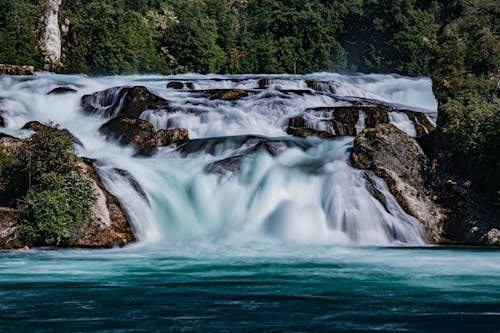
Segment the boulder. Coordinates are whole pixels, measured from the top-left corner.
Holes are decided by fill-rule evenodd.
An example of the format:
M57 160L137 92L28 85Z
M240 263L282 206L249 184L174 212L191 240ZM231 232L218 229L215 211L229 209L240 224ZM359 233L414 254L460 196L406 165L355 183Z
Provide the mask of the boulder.
M146 87L140 86L126 88L111 88L101 92L97 92L91 95L82 96L81 105L84 111L90 113L97 113L109 117L125 116L137 118L146 110L167 108L170 102L150 92Z
M324 92L329 93L336 94L338 85L334 82L328 81L324 81L306 80L305 82L308 88L320 92Z
M398 109L384 105L371 106L363 105L352 105L350 106L322 107L307 109L305 113L321 118L321 122L325 123L326 127L330 129L334 134L343 135L355 136L362 130L366 128L372 128L380 124L385 124L390 123L389 112L397 112L404 113L414 125L417 133L417 137L427 135L435 130L433 125L425 113L411 110Z
M0 64L0 75L21 75L34 76L35 74L35 68L32 66L24 66L10 65Z
M23 246L22 242L18 238L16 233L17 221L17 210L12 208L0 207L0 249L10 249L19 248Z
M267 89L270 85L270 80L268 79L260 79L257 81L257 85L258 89Z
M433 180L433 176L430 162L416 141L411 137L391 124L383 124L363 131L356 137L350 159L353 166L360 169L374 171L376 175L384 179L393 195L405 211L416 218L426 226L428 240L435 243L443 243L443 222L447 212L444 208L434 201L433 194L430 189Z
M188 140L188 131L185 129L176 129L156 131L152 124L147 121L141 119L129 117L118 117L112 119L100 127L99 131L107 137L117 140L122 144L130 144L134 145L139 149L139 153L145 155L149 155L153 153L156 148Z
M354 167L365 170L371 170L386 182L389 189L403 209L425 225L428 239L431 243L444 244L498 245L495 229L500 229L500 218L498 214L498 209L492 209L470 191L468 182L460 183L448 179L444 179L435 172L430 161L416 140L391 124L382 124L372 128L366 129L356 136L350 160Z
M215 100L235 101L245 97L248 97L249 95L248 91L241 89L216 89L214 90L208 90L207 92L211 94L211 95L210 99Z
M326 139L329 138L333 138L336 136L326 131L321 131L305 127L296 127L288 126L286 130L287 134L299 137L318 137Z
M48 92L47 95L60 95L70 93L76 93L77 91L76 89L69 87L57 87Z
M306 127L306 121L303 116L295 116L297 117L290 118L288 121L288 126L293 127Z
M90 215L86 226L79 237L69 245L73 247L96 248L109 248L117 246L122 247L130 243L135 241L133 230L124 211L116 198L107 191L101 181L93 166L82 161L80 167L84 175L93 180L92 185L96 198L94 205L92 206Z
M6 127L6 122L4 118L0 115L0 127Z
M179 90L184 88L184 83L177 81L172 81L167 84L167 88L171 89L175 89Z

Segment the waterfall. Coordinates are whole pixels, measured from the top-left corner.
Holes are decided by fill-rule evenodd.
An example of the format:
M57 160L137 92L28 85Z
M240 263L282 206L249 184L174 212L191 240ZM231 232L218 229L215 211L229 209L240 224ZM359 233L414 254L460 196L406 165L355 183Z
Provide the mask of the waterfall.
M294 78L284 75L267 75L226 76L189 74L173 76L124 76L93 78L74 75L58 75L43 73L35 78L0 76L0 114L8 125L0 131L17 136L27 136L31 133L20 128L30 120L51 121L67 129L84 144L76 148L80 155L96 160L99 173L109 191L115 195L128 213L140 243L145 245L196 239L207 241L248 242L256 241L313 244L352 245L425 245L424 232L421 224L401 209L383 181L371 173L354 169L347 162L353 142L352 136L329 139L290 137L285 131L289 118L300 115L324 129L324 119L306 110L345 104L344 98L356 97L368 103L378 100L426 112L431 120L435 117L436 106L429 78L415 79L391 75L346 75L319 73ZM185 128L189 130L191 141L183 145L164 147L151 157L137 157L132 147L120 145L101 136L97 129L110 118L101 115L84 113L80 105L81 96L106 89L144 85L153 93L169 101L168 109L145 110L140 117L152 123L156 129ZM250 96L232 102L210 99L197 91L205 89L225 89L230 88L248 89ZM416 130L407 117L390 113L390 121L414 136ZM74 88L76 93L46 95L53 89L61 86ZM172 81L188 82L190 87L179 90L167 88L167 83ZM143 193L139 193L125 176L116 170L125 170L135 178ZM361 116L355 128L361 130L365 122ZM267 80L267 86L258 90L261 79ZM316 93L288 93L292 90L311 91ZM312 87L310 81L321 82Z

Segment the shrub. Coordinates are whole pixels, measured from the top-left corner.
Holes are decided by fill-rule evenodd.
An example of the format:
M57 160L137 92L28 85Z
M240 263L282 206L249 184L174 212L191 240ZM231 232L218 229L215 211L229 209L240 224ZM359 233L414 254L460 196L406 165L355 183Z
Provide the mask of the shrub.
M53 172L41 176L39 184L29 190L24 198L24 203L19 206L20 225L19 230L25 241L35 245L48 245L67 246L81 234L89 215L94 198L91 181L83 177L78 172L72 172L62 175Z

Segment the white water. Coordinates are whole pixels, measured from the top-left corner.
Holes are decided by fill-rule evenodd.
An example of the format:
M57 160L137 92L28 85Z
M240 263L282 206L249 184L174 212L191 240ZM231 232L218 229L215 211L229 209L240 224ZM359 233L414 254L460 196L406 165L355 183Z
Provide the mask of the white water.
M414 219L403 212L381 180L373 176L372 184L385 199L385 208L368 190L365 173L351 168L347 162L353 138L330 140L290 138L284 133L288 118L301 114L308 108L343 105L338 96L354 96L410 105L416 108L436 110L430 80L424 78L416 79L387 75L343 75L320 73L303 77L269 76L271 87L234 103L205 99L186 90L165 89L166 83L173 80L191 80L195 89L230 88L256 89L259 76L202 76L193 74L170 77L141 76L90 78L85 77L43 74L33 79L27 78L0 77L0 97L5 97L0 106L8 125L2 132L22 137L31 133L19 129L29 120L52 121L67 129L81 141L84 147L77 147L79 154L97 160L100 174L109 190L116 195L130 217L141 244L161 244L184 240L216 241L234 243L261 241L310 244L359 245L421 245L425 243L422 226ZM145 111L140 117L149 121L157 128L183 127L188 129L192 139L252 134L285 140L274 144L279 152L275 157L264 151L248 155L242 159L240 170L207 174L206 169L210 163L241 154L244 149L252 146L252 141L242 144L226 138L209 151L202 150L183 155L173 147L163 148L151 158L134 157L134 149L108 141L98 133L98 128L109 119L103 117L83 114L79 102L83 95L113 87L143 85L153 92L167 99L179 112ZM303 96L281 92L276 89L307 89L306 79L333 81L331 91ZM124 177L115 172L116 168L130 171L147 195L145 201ZM77 94L45 95L57 86L70 86L78 90ZM393 123L415 136L414 128L408 121L391 115ZM304 115L321 130L321 116ZM357 125L361 131L364 124L361 120Z

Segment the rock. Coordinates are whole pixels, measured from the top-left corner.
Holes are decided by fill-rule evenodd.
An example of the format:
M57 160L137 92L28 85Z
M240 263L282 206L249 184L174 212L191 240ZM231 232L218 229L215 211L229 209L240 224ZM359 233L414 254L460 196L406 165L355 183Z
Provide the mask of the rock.
M433 169L430 161L415 138L411 137L391 124L381 124L363 131L356 137L350 159L353 166L365 170L371 170L386 182L390 191L404 210L424 224L426 228L428 240L433 243L446 244L487 245L498 245L496 230L500 230L500 216L498 208L492 207L470 189L470 183L466 181L456 181L445 179Z
M29 251L30 249L30 247L26 245L18 249L18 251Z
M167 88L171 89L175 89L179 90L184 88L184 83L177 81L172 81L174 82L170 82L167 84Z
M336 90L337 85L335 82L325 81L306 80L305 82L308 88L320 92L324 92L329 93L336 94L337 88Z
M287 134L299 137L312 137L329 138L333 138L336 136L328 132L316 130L305 127L293 127L289 126L286 130Z
M108 117L126 116L131 117L138 118L143 111L150 109L160 109L168 107L169 103L168 101L150 92L146 87L139 86L128 88L113 88L90 95L82 96L81 105L85 112L92 113L98 113Z
M69 87L58 87L51 90L51 91L46 94L49 95L58 95L70 93L76 93L77 91L76 89Z
M290 118L288 122L288 126L293 127L306 127L306 122L303 116L295 116L297 117Z
M35 68L32 66L24 66L10 65L0 64L0 75L19 75L34 76L35 74Z
M248 97L249 95L248 91L241 89L219 89L215 90L211 90L212 95L209 99L218 100L233 101L238 100L245 97Z
M38 121L30 121L23 126L22 129L29 130L31 130L35 132L38 132L50 126L42 123ZM60 132L65 134L71 138L75 144L79 145L83 147L83 143L68 130L66 129L59 129Z
M258 89L267 89L270 85L270 80L268 79L259 79L257 82Z
M425 113L410 110L396 109L390 106L383 105L371 106L365 106L353 105L349 106L323 107L307 109L306 113L319 117L324 124L335 134L340 135L344 135L355 136L362 130L366 128L373 128L378 125L390 123L389 112L397 112L404 113L414 125L417 133L417 137L429 134L435 130L434 125L430 122Z
M3 117L0 115L0 127L6 127L6 123Z
M39 42L39 46L45 57L45 64L44 69L49 70L55 69L61 64L62 44L61 32L59 26L59 10L62 0L44 0L42 3L42 17L40 30L41 32Z
M492 246L500 246L500 230L493 228L487 234L482 237L482 241L487 245Z
M16 233L17 223L17 210L12 208L0 207L0 249L6 249L21 248L22 244L18 237Z
M110 248L116 246L122 247L136 240L131 226L125 213L116 198L107 191L101 181L93 166L82 162L80 165L82 172L93 181L92 186L96 196L96 201L92 207L88 223L80 236L69 245L72 247L97 248Z
M147 121L141 119L129 117L120 117L112 119L100 127L99 131L106 136L117 140L122 144L132 144L138 147L140 153L146 155L151 155L155 148L156 148L188 140L188 131L185 129L176 129L156 131L152 124Z
M15 154L20 149L23 144L24 140L16 138L6 134L0 133L0 150L9 155Z
M405 211L416 218L425 225L429 241L436 243L441 243L445 240L443 236L444 222L447 213L446 209L433 200L432 191L429 190L432 185L433 180L430 162L416 141L411 137L391 124L383 124L363 131L356 137L350 159L353 166L365 170L371 170L386 182L391 192Z

